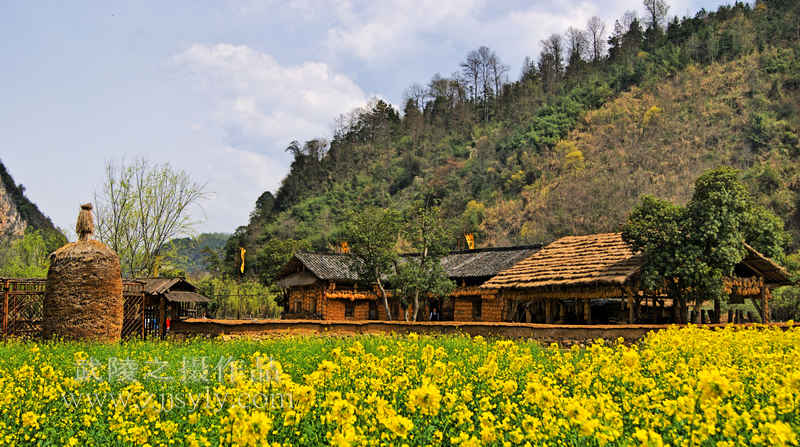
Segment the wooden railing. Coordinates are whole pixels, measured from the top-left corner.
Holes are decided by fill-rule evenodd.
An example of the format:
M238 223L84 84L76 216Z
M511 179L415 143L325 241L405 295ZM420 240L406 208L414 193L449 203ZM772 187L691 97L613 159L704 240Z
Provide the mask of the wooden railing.
M36 337L40 336L46 285L46 280L38 278L0 278L0 292L3 298L2 307L2 324L0 337ZM122 338L143 337L147 335L145 320L146 306L142 282L134 280L123 280L123 289L124 309Z

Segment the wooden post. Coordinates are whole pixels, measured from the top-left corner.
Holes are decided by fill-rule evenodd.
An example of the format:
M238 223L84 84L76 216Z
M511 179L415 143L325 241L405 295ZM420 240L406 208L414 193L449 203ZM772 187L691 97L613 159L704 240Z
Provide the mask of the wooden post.
M563 302L560 300L558 301L559 311L559 319L558 317L559 322L563 323L565 321L566 317L566 307Z
M672 319L673 319L672 323L677 324L680 322L680 314L679 303L677 298L672 298Z
M7 335L8 320L9 304L9 294L10 284L8 280L5 282L4 289L3 314L2 317L2 335L5 336Z
M548 325L552 323L552 299L545 299L545 321Z
M714 300L714 311L713 322L719 324L721 321L721 306L720 299L718 298Z
M630 324L634 323L634 301L632 292L628 288L626 291L627 295L628 315L628 323Z
M583 311L584 319L587 324L591 324L591 306L590 299L585 299L584 302L584 306Z
M164 338L166 334L166 298L163 296L159 296L159 304L158 323L159 327L158 329L160 338Z
M761 286L760 297L761 317L762 323L766 324L770 322L769 304L769 291L765 284Z

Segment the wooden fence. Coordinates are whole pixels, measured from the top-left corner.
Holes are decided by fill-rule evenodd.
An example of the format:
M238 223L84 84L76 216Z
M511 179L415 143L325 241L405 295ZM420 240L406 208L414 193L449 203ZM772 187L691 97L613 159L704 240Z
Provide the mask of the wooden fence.
M40 336L46 283L46 279L12 279L0 278L0 293L3 297L2 308L2 331L0 337L36 337ZM144 288L144 283L136 280L123 280L123 289L124 309L122 338L143 337L155 335L155 329L152 324L147 324L146 316L158 313L145 301Z

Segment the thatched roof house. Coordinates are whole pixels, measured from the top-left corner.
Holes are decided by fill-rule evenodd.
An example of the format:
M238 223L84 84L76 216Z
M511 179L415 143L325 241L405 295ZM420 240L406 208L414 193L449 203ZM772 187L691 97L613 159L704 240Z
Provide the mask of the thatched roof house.
M482 286L486 288L499 288L545 289L555 286L620 286L629 281L641 268L641 256L634 254L629 245L624 242L619 233L607 233L584 236L570 236L559 239L508 269L501 272Z
M198 293L196 287L184 278L145 278L136 281L142 283L146 313L145 329L148 334L154 332L163 337L166 333L167 326L166 319L172 320L191 317L199 317L204 316L207 306L212 300Z
M211 302L209 298L197 293L194 285L182 278L148 278L140 280L144 283L143 288L145 295L154 299L162 297L169 303L188 303L207 304Z
M581 310L579 301L583 301L583 318L586 322L591 321L591 299L618 300L628 305L629 321L633 321L640 301L648 298L648 292L639 289L638 275L644 262L643 256L633 252L631 248L622 238L621 233L606 233L580 236L569 236L558 239L512 267L501 272L480 287L497 290L508 303L506 315L513 315L520 304L525 304L530 311L531 302L536 302L534 307L544 308L545 321L549 322L556 317L553 313L558 311L561 317L565 310L563 300L572 300L567 304L575 306L575 313L580 316ZM780 266L745 243L748 255L735 269L735 277L725 279L725 286L735 299L767 296L770 288L791 283L788 273ZM650 297L663 306L665 297L656 294ZM766 297L761 305L766 310Z
M294 318L300 317L330 319L386 319L385 310L376 302L378 298L371 285L359 284L359 278L351 268L352 256L347 254L301 253L294 255L278 274L278 284L287 291L288 299L286 316ZM442 265L449 278L456 282L457 288L449 299L445 300L440 311L444 318L460 320L473 320L481 318L481 296L493 294L479 288L481 284L493 276L535 253L541 246L527 246L486 248L451 252L442 259ZM401 262L417 255L408 254L401 257ZM399 303L395 302L391 306L399 310ZM393 311L396 316L399 311Z

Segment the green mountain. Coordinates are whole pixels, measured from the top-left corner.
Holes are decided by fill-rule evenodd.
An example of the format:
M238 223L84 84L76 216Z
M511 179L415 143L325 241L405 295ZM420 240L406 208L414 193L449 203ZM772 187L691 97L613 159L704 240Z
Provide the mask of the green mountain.
M563 235L618 230L640 195L648 193L679 202L687 201L692 183L705 169L721 165L738 167L752 192L782 218L794 237L794 250L800 240L800 163L800 116L797 112L800 96L800 35L800 5L790 0L771 0L737 4L663 23L662 17L626 15L614 24L605 55L586 50L587 34L581 40L572 29L565 40L557 35L546 40L536 60L528 59L519 80L503 84L504 67L495 53L484 46L453 65L462 74L448 78L435 75L428 85L410 87L402 113L381 100L339 118L332 141L293 142L287 149L294 157L289 173L276 193L265 192L258 200L247 224L237 229L226 245L223 265L229 272L238 267L239 246L247 249L249 273L268 282L294 249L328 249L337 245L347 215L371 204L405 210L418 198L438 202L450 223L454 244L463 232L476 233L479 246L545 242Z
M192 275L196 275L200 273L213 271L219 268L223 250L230 235L222 233L202 233L193 238L187 237L174 239L169 242L165 248L167 264L162 269L162 274L177 273L183 272Z

